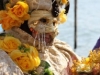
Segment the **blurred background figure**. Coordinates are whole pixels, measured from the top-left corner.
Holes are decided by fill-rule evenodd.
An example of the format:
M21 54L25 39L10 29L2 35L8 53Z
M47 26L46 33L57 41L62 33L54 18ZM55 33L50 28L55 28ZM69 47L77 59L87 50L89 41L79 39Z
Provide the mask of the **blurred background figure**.
M100 48L100 38L99 38L96 43L93 49L94 50L98 48Z

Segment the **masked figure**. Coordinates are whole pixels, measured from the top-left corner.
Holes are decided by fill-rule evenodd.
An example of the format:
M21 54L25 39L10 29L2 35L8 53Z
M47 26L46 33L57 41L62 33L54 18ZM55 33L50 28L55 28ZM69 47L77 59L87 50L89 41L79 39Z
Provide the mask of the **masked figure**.
M75 59L76 61L78 58L78 57L72 50L69 45L55 38L58 34L58 25L66 21L66 17L69 9L69 1L65 0L3 0L1 7L2 9L0 12L0 22L2 25L3 30L4 28L4 32L0 37L0 45L1 51L6 52L9 57L10 55L10 62L13 62L13 60L15 64L12 65L18 66L18 69L19 73L14 70L14 69L7 67L8 68L12 70L11 72L9 69L8 73L11 73L8 75L15 75L12 73L16 73L18 75L30 74L33 75L72 75L70 69L73 64L73 60ZM3 57L3 58L8 59L7 57ZM2 74L4 72L6 72L2 70Z

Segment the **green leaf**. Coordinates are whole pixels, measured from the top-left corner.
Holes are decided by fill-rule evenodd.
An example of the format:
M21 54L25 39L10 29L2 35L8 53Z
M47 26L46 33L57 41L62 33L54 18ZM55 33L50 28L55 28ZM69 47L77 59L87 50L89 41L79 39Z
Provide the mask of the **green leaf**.
M32 75L38 75L36 71L34 70L27 72Z
M44 75L54 75L54 73L48 68L49 69L45 69L45 71Z
M46 69L50 67L50 64L47 62L43 60L41 60L41 62L40 66L44 67L44 69Z
M0 36L5 36L7 34L3 33L0 33Z
M24 51L25 52L29 51L30 49L29 48L25 48Z
M22 45L20 47L19 45L19 50L21 50L23 52L27 52L31 49L24 47L26 46Z

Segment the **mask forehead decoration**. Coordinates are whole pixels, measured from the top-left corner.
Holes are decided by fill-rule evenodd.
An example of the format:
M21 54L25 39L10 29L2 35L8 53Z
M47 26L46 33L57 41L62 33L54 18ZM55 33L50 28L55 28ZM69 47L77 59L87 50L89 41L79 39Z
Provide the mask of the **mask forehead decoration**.
M55 30L56 30L58 25L54 23L56 23L56 19L55 21L56 17L54 20L54 18L51 13L51 12L44 10L36 10L38 11L33 11L31 14L30 19L28 21L29 28L34 28L34 30L38 31L40 33L46 33L51 32L55 32Z

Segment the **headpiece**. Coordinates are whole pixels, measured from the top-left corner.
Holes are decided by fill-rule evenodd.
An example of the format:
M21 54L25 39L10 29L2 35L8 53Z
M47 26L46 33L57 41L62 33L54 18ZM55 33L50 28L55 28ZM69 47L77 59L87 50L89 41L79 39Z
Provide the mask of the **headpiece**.
M25 20L29 20L31 15L32 11L35 11L35 13L39 12L41 13L40 9L41 10L45 10L44 13L45 14L46 14L44 17L43 15L44 19L47 14L49 18L49 16L50 16L54 18L57 18L57 22L58 20L61 24L62 23L66 21L66 15L64 14L67 14L69 9L69 4L68 0L0 0L0 10L1 8L0 15L0 23L1 23L4 30L9 30L11 28L15 26L16 28L16 26L18 27L22 26L20 25L23 24ZM49 13L52 13L52 15L49 15ZM50 11L46 13L45 11ZM33 12L32 17L34 14Z

